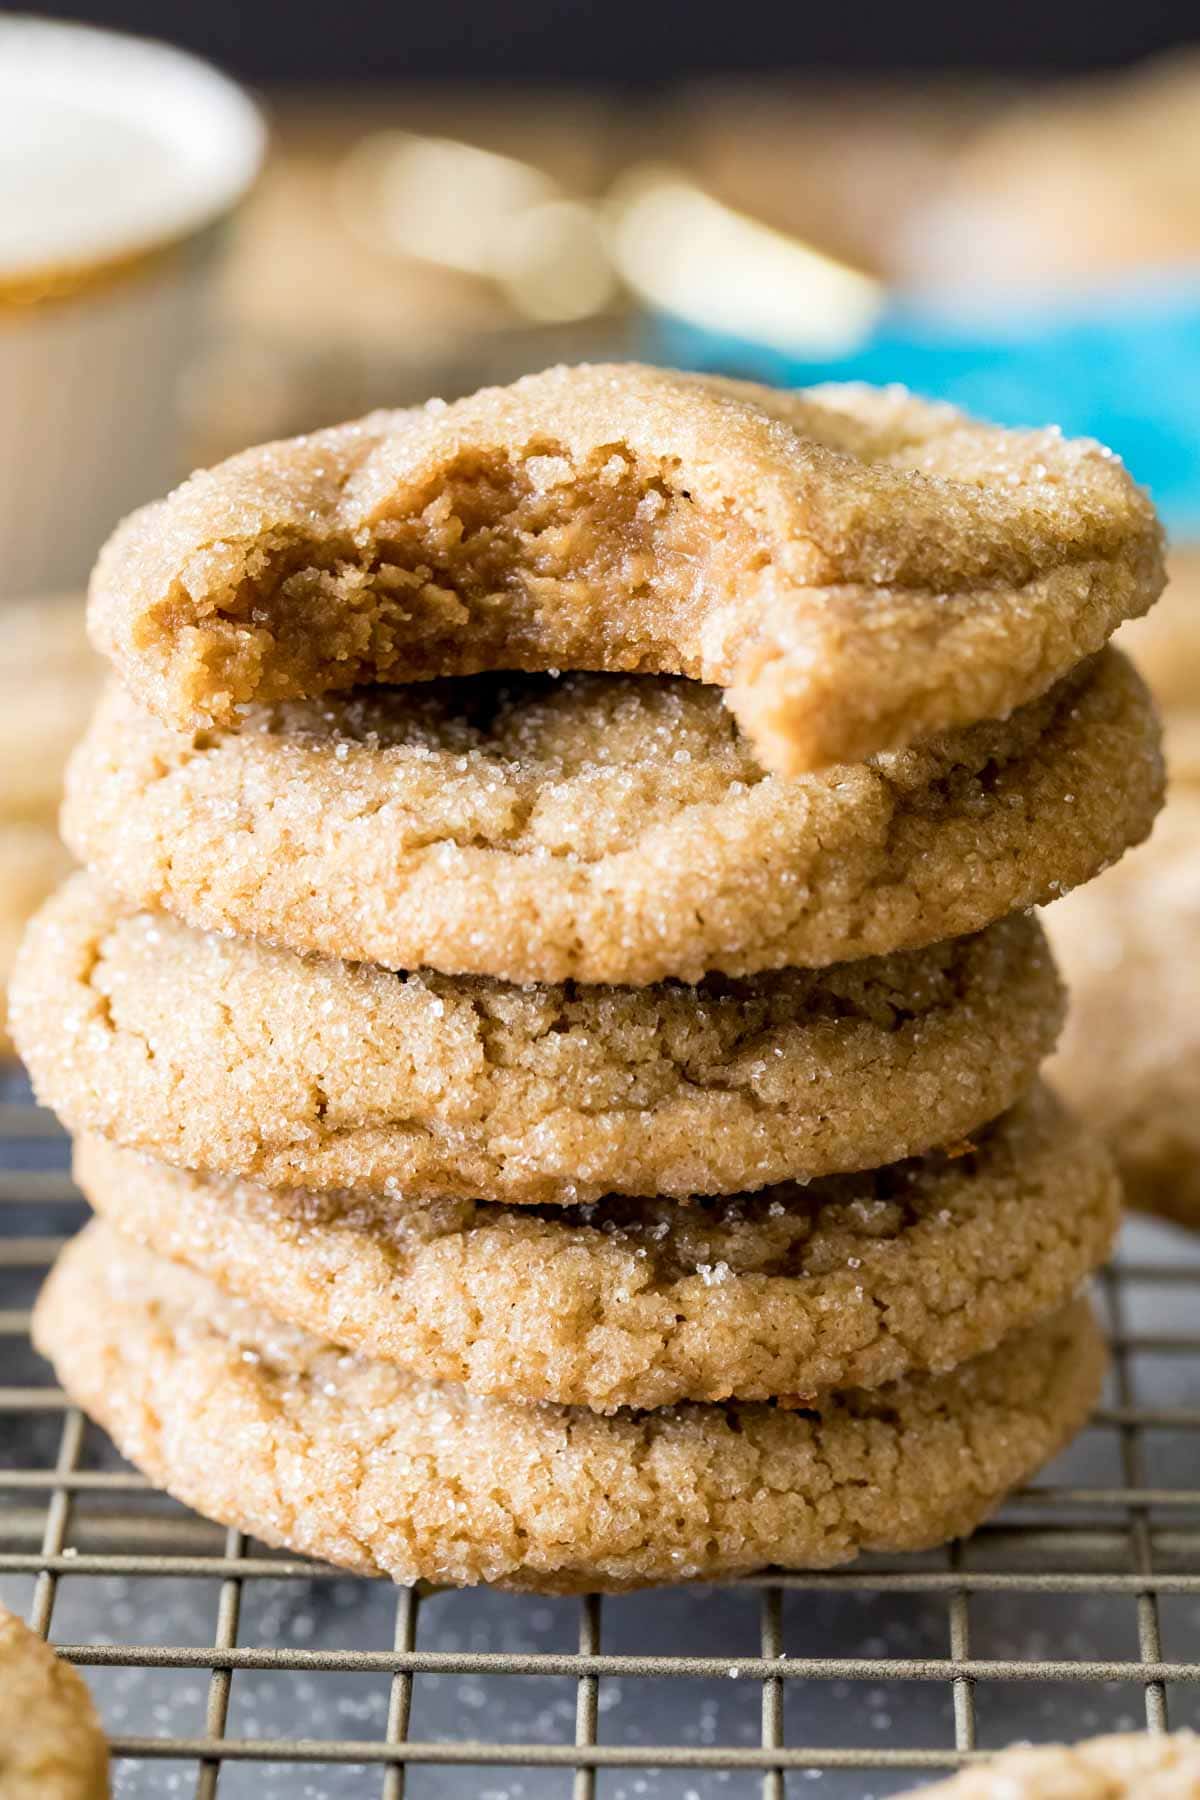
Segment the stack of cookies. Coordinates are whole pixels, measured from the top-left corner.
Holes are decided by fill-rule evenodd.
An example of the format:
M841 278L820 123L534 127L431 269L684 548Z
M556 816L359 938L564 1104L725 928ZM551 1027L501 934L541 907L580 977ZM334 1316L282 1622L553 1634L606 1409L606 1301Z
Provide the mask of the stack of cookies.
M967 1531L1080 1426L1097 1392L1104 1352L1079 1287L1108 1251L1119 1203L1108 1157L1036 1082L1061 1022L1062 994L1031 906L1086 880L1147 832L1162 791L1155 719L1141 682L1105 639L1161 586L1160 534L1147 500L1097 446L988 428L898 392L835 388L796 395L636 368L585 368L256 450L195 478L119 530L93 578L91 626L118 675L70 769L65 832L89 871L68 881L29 932L15 986L15 1028L40 1093L77 1134L77 1176L100 1217L63 1256L37 1307L36 1337L69 1392L153 1478L199 1509L270 1541L394 1578L567 1590L840 1563L865 1549L916 1549Z

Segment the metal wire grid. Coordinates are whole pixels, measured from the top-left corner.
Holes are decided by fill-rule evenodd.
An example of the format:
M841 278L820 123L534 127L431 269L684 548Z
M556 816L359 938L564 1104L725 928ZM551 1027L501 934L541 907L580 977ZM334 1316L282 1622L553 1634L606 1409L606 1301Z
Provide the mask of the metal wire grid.
M215 1629L207 1644L59 1643L72 1662L90 1668L195 1670L208 1674L203 1729L198 1735L117 1731L112 1740L116 1759L167 1759L190 1768L190 1792L212 1800L231 1765L358 1765L363 1779L352 1791L399 1800L420 1771L452 1764L463 1771L453 1793L530 1790L476 1789L466 1769L539 1772L557 1785L536 1789L590 1800L609 1771L691 1771L697 1783L683 1794L730 1791L702 1785L710 1779L774 1800L799 1790L790 1784L840 1771L872 1771L888 1790L977 1757L979 1697L993 1684L1022 1684L1022 1695L1061 1682L1082 1693L1126 1683L1140 1692L1145 1727L1156 1732L1194 1717L1200 1661L1164 1658L1160 1612L1168 1596L1200 1597L1200 1473L1195 1457L1200 1405L1141 1403L1135 1367L1141 1357L1191 1358L1200 1353L1200 1323L1185 1329L1200 1286L1200 1255L1120 1261L1102 1280L1114 1352L1112 1396L1093 1423L1117 1441L1117 1481L1039 1482L972 1540L937 1557L826 1575L767 1575L737 1585L758 1608L757 1655L632 1654L604 1649L606 1602L591 1596L578 1602L575 1649L544 1652L422 1648L422 1595L397 1588L390 1650L300 1648L239 1642L245 1596L256 1581L315 1583L348 1579L307 1561L267 1552L180 1509L166 1516L137 1510L149 1484L125 1466L85 1467L86 1422L55 1387L33 1384L0 1386L0 1453L30 1420L58 1420L52 1454L0 1471L0 1576L33 1576L30 1625L55 1640L55 1606L62 1584L101 1577L156 1578L219 1582ZM573 1731L559 1743L413 1734L414 1680L446 1676L561 1677L574 1684ZM231 1692L240 1672L369 1673L389 1683L382 1736L261 1736L229 1732ZM604 1686L621 1681L637 1707L640 1683L738 1679L760 1685L758 1742L737 1745L675 1741L610 1742L600 1731ZM63 1236L26 1228L80 1207L64 1168L66 1147L50 1117L20 1098L0 1106L0 1155L56 1165L32 1170L0 1168L0 1221L22 1228L0 1235L0 1272L43 1270ZM1099 1595L1126 1601L1136 1614L1136 1657L973 1654L972 1605L999 1594L1023 1606L1037 1596L1061 1595L1074 1608ZM884 1682L937 1685L951 1696L949 1741L935 1746L871 1742L864 1725L848 1743L799 1742L785 1729L786 1701L799 1690ZM944 1655L795 1655L786 1644L784 1602L821 1596L919 1597L946 1609ZM1154 1318L1183 1307L1184 1330L1134 1331L1126 1299L1135 1288L1152 1295ZM1182 1479L1151 1483L1149 1436L1161 1433ZM28 1332L28 1308L0 1310L0 1337L18 1341ZM82 1497L99 1497L104 1510L81 1517ZM1046 1732L1009 1726L1005 1736L1046 1736Z

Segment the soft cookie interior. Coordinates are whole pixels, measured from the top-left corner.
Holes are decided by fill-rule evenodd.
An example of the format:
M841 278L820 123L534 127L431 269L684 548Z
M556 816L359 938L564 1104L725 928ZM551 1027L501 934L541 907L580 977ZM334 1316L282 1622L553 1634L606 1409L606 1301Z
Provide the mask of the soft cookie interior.
M372 416L358 424L245 453L128 521L103 555L92 588L92 629L132 686L171 723L230 723L247 703L308 697L368 682L402 682L495 669L628 671L687 675L720 685L766 766L787 773L871 755L983 717L1002 717L1100 647L1121 619L1143 612L1162 586L1160 535L1148 502L1113 458L1090 443L979 426L953 410L887 391L831 388L796 394L636 367L560 369L453 404Z

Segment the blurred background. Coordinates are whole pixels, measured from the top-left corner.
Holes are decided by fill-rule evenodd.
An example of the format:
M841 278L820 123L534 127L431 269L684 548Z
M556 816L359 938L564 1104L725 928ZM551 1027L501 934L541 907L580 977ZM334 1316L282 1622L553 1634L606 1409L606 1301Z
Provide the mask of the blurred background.
M1200 382L1200 59L1188 46L1195 15L1182 5L1103 10L1071 6L787 8L761 4L561 7L544 0L445 0L437 8L383 8L358 0L329 7L80 1L40 11L171 39L252 82L272 134L264 178L235 220L207 343L185 374L186 463L205 462L246 442L438 392L448 395L564 357L635 354L798 380L845 373L910 381L1013 423L1052 417L1113 440L1186 526L1200 525L1200 457L1191 442L1191 377Z
M168 38L218 62L248 81L429 77L601 81L630 89L671 82L694 73L763 72L812 68L924 72L940 69L1075 70L1124 63L1179 42L1195 27L1195 12L1180 0L1123 9L1090 7L1078 0L1041 8L1023 0L989 11L933 0L901 8L866 0L854 8L785 7L759 0L734 8L709 0L664 0L652 9L619 0L591 7L546 0L512 0L502 7L483 0L450 0L435 9L382 8L368 0L347 0L335 17L311 0L211 0L202 5L195 0L69 0L36 8L44 14Z
M384 8L359 0L331 7L78 0L40 13L157 36L210 58L253 86L271 132L264 177L234 217L205 335L182 373L179 467L208 461L248 442L438 392L447 396L566 357L635 355L796 381L851 375L907 381L1008 422L1056 420L1115 443L1183 530L1200 530L1200 457L1190 419L1200 383L1200 54L1189 46L1195 14L1181 4L1115 10L1064 6L788 8L766 4L560 7L543 0L444 0L437 8Z

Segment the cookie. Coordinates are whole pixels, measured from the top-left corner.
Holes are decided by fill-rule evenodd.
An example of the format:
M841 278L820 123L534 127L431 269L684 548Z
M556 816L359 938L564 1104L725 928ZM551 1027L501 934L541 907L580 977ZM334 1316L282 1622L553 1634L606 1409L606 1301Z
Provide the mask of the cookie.
M944 309L974 298L994 318L1030 296L1060 305L1121 281L1161 279L1170 268L1185 283L1200 251L1200 184L1195 176L1200 108L1200 59L1189 53L1156 58L1104 77L1091 71L1085 78L1038 88L997 112L951 161L944 180L904 214L894 242L894 280L921 289Z
M1190 1730L1168 1734L1114 1734L1073 1744L1014 1748L982 1764L968 1767L947 1781L912 1791L907 1800L1200 1800L1200 1740Z
M1200 545L1186 543L1172 548L1168 561L1169 583L1161 603L1148 615L1123 627L1116 640L1144 675L1160 711L1168 769L1173 783L1200 784Z
M1061 1048L1048 1070L1053 1081L1108 1141L1119 1164L1132 1205L1200 1227L1200 794L1182 787L1173 794L1148 843L1095 883L1048 909L1044 920L1066 975L1071 1002Z
M42 1099L68 1123L189 1168L251 1176L267 1185L397 1191L412 1199L460 1197L528 1202L590 1200L611 1193L683 1195L722 1192L879 1164L963 1137L1023 1093L1057 1035L1063 998L1040 931L1028 917L999 922L982 935L893 958L654 989L532 987L313 959L187 928L156 914L130 914L85 875L70 880L29 929L13 986L13 1030Z
M0 1058L15 1054L7 1028L4 993L27 920L69 871L73 862L58 836L56 818L67 757L84 729L100 684L100 666L87 641L81 595L0 601Z
M170 725L233 725L247 703L309 698L363 684L516 669L682 674L720 685L764 767L787 774L857 760L983 719L1001 717L1042 692L1153 601L1163 584L1161 534L1151 503L1107 450L1053 431L1007 432L895 390L848 386L790 392L630 365L554 369L446 406L441 401L249 451L193 479L122 525L99 559L89 598L92 636L140 698Z
M433 1203L265 1189L199 1178L86 1137L76 1143L75 1176L95 1209L124 1234L210 1277L218 1286L324 1338L432 1380L460 1382L477 1392L612 1410L704 1401L809 1396L844 1387L876 1387L916 1370L947 1370L1064 1304L1109 1251L1121 1208L1116 1172L1098 1143L1042 1089L954 1156L934 1155L878 1170L692 1204L618 1199L552 1211L469 1201Z
M76 595L0 601L0 819L50 824L57 813L64 769L69 753L84 731L101 683L101 665L87 642L83 597Z
M1169 582L1161 602L1145 617L1123 627L1118 640L1143 673L1158 703L1168 713L1200 707L1200 545L1173 546L1168 560Z
M0 1793L4 1800L109 1800L107 1743L86 1684L74 1668L8 1610L0 1606Z
M70 871L73 862L52 824L27 821L11 823L0 820L0 1058L15 1054L8 1028L5 993L28 920Z
M192 924L394 968L424 967L517 980L644 983L830 962L919 946L978 929L1012 909L1045 900L1094 874L1149 830L1163 786L1156 725L1142 683L1113 650L1010 717L864 764L790 779L765 774L714 687L648 676L466 678L253 710L237 732L172 732L114 685L70 767L63 827L76 853L131 903L172 912Z
M186 1504L262 1539L367 1573L457 1585L483 1581L544 1590L620 1589L656 1582L728 1576L766 1566L829 1568L868 1550L916 1550L968 1532L1014 1487L1057 1451L1083 1422L1099 1387L1105 1352L1085 1302L955 1371L832 1398L815 1411L746 1403L603 1416L583 1409L512 1403L422 1381L388 1364L343 1354L94 1223L66 1249L38 1299L33 1334L69 1394L109 1431L122 1454Z
M1177 788L1200 785L1200 706L1187 709L1180 708L1164 712L1161 719L1165 754L1173 785Z
M1169 707L1160 709L1159 720L1165 766L1169 773L1169 781L1173 791L1179 788L1200 786L1200 704L1190 707Z

